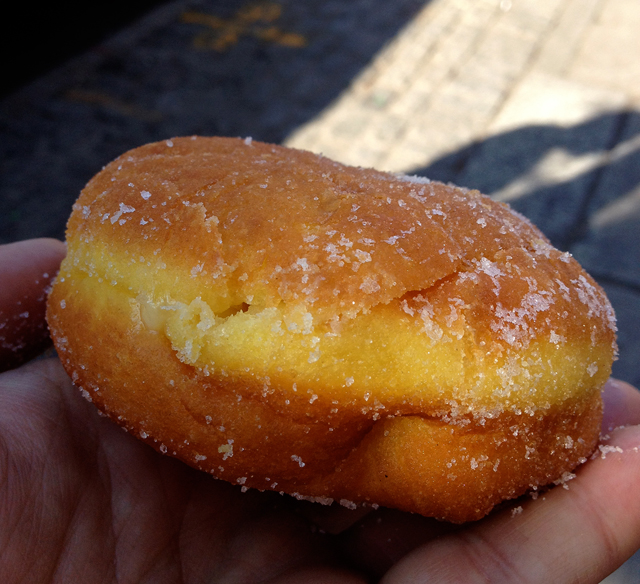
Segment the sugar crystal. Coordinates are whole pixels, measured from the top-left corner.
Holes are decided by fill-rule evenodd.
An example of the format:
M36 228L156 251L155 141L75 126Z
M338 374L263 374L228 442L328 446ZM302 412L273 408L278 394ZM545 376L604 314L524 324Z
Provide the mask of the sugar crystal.
M296 455L292 455L291 458L291 460L298 463L301 468L305 466L305 464L302 460L300 456Z

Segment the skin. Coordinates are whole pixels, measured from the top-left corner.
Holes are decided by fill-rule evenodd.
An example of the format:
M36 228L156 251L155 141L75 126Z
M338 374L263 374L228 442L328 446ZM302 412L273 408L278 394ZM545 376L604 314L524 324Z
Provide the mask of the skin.
M239 488L213 479L147 447L104 418L77 391L54 356L19 365L43 345L38 321L20 332L22 348L9 354L0 377L0 568L5 583L83 582L156 583L252 582L269 583L350 583L380 581L386 584L460 582L471 583L598 583L640 548L640 393L628 384L610 379L605 388L604 445L567 485L505 504L482 521L458 527L387 509L351 511L340 507L323 507L270 493L241 492ZM34 240L0 247L0 312L9 317L18 310L23 313L25 296L37 300L42 294L42 272L54 273L64 253L64 245L53 240ZM30 310L30 319L43 319L42 311Z

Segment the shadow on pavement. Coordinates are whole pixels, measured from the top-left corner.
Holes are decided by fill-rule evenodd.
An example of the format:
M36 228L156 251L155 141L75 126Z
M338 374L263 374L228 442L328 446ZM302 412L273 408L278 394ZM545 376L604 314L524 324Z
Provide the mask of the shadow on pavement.
M567 249L588 235L589 219L607 206L628 195L640 185L640 115L636 112L615 112L602 115L575 126L533 125L494 135L435 161L427 167L412 171L435 180L451 182L473 188L509 203L539 226L558 248Z

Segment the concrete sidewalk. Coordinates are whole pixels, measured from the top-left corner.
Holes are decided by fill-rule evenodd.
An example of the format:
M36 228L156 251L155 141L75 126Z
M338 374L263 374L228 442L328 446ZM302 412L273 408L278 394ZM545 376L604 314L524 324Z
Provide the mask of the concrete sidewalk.
M111 39L0 103L0 242L39 236L63 237L64 224L79 190L96 171L123 151L149 141L189 134L247 136L313 150L346 163L414 173L475 188L509 203L529 217L561 248L570 251L607 290L619 318L620 357L613 374L640 386L640 36L640 1L634 0L354 0L259 1L244 5L228 0L179 0L160 8ZM640 583L640 560L640 555L606 580L607 584Z

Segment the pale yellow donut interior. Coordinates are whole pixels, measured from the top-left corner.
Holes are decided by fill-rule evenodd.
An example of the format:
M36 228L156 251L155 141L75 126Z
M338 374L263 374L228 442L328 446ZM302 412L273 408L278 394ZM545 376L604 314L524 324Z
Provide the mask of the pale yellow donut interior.
M529 343L526 349L495 351L479 348L472 329L461 327L458 319L445 323L417 317L400 300L375 307L350 319L322 321L312 307L279 305L270 307L260 306L260 298L239 298L237 292L221 285L220 290L200 288L196 278L155 258L117 256L104 246L94 243L71 248L61 274L94 289L93 294L97 300L105 283L130 303L132 326L144 326L168 338L178 359L208 374L244 373L278 386L279 392L295 394L304 387L312 401L321 392L322 397L343 404L356 399L379 411L401 405L418 406L426 413L454 419L457 414L493 417L503 411L532 413L602 386L608 371L607 355L585 339L569 343L542 336Z

